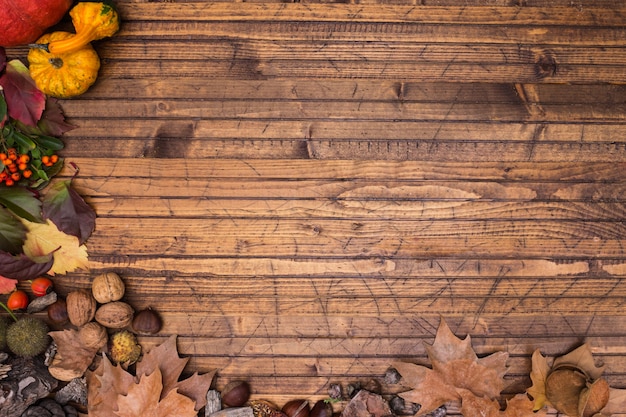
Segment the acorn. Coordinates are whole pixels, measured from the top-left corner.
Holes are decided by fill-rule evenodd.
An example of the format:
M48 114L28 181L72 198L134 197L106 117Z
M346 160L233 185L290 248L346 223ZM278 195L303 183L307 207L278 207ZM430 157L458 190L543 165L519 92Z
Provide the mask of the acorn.
M250 397L251 392L249 384L245 381L232 381L224 387L221 393L222 401L224 407L238 407L243 406L247 402Z
M132 327L134 331L138 334L143 335L149 335L158 333L162 327L162 321L160 316L157 312L150 308L147 308L136 313L132 321Z
M43 353L47 348L50 343L50 338L48 334L49 329L45 322L32 316L24 316L13 323L7 328L6 337L7 346L11 352L19 356L30 357Z
M298 399L292 400L286 403L282 408L282 412L288 417L309 417L310 411L309 403L307 400Z

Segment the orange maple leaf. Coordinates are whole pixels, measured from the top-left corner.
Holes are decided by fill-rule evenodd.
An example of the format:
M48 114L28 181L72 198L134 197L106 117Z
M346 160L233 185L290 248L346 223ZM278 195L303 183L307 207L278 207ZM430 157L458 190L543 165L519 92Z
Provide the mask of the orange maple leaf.
M117 415L120 417L196 417L195 402L191 399L179 393L175 390L169 391L162 400L161 395L163 388L161 371L157 368L151 375L142 375L137 384L133 384L129 387L127 395L118 397L117 403L118 407Z

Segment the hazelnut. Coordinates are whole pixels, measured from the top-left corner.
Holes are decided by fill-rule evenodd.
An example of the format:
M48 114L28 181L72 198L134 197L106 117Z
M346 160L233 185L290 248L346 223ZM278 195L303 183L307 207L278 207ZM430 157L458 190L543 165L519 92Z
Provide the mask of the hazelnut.
M52 323L61 325L66 324L69 320L67 306L65 299L58 299L54 303L47 307L47 311L48 317Z
M79 329L78 334L81 341L84 346L91 349L91 348L98 349L102 347L107 343L108 339L108 334L105 328L96 322L91 322L87 323Z
M309 417L310 411L309 404L307 400L295 399L297 400L292 400L286 403L282 408L282 412L286 414L287 417Z
M125 284L117 273L111 272L105 273L95 277L92 283L92 292L94 297L99 303L104 304L110 302L119 301L123 296L125 292Z
M69 293L66 298L66 302L69 321L75 326L79 327L94 319L97 304L91 293L89 291L80 289L82 290L76 290Z
M95 314L95 319L97 322L105 327L113 329L120 329L130 325L133 319L134 311L130 304L120 301L116 301L114 302L110 302L103 305L98 308Z
M135 333L144 335L155 334L161 331L162 323L161 318L157 312L150 308L148 308L135 314L135 318L133 318L133 329Z
M243 406L247 402L250 397L250 387L248 383L244 381L232 381L224 387L221 393L222 402L225 407L238 407Z

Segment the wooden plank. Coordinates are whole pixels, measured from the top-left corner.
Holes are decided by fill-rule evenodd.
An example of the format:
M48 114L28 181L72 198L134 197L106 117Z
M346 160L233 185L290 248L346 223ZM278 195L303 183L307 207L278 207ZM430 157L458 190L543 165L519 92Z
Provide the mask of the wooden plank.
M452 22L470 25L535 25L558 26L566 25L579 26L622 26L626 17L626 9L613 6L612 8L592 6L583 8L567 7L492 7L464 5L460 6L423 6L407 5L327 3L323 4L308 3L272 3L190 2L184 4L168 3L156 3L122 2L118 6L126 21L157 20L209 21L267 21L306 22L310 21L323 22L346 21L402 22L443 24Z

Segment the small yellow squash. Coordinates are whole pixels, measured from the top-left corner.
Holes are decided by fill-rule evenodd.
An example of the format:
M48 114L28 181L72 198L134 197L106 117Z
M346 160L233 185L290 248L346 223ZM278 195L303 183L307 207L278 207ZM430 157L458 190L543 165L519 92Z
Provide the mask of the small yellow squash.
M59 98L70 98L85 93L96 80L100 66L100 60L97 53L89 43L79 49L64 53L54 54L39 48L31 48L28 55L30 74L39 89L46 95ZM47 44L51 42L64 40L76 36L68 32L53 32L42 36L37 42L41 44Z
M115 9L109 4L101 2L80 1L69 12L76 32L73 36L60 40L52 40L46 43L38 41L38 47L45 49L49 52L54 54L58 54L70 52L78 50L93 41L113 36L119 30L120 22L119 16Z

